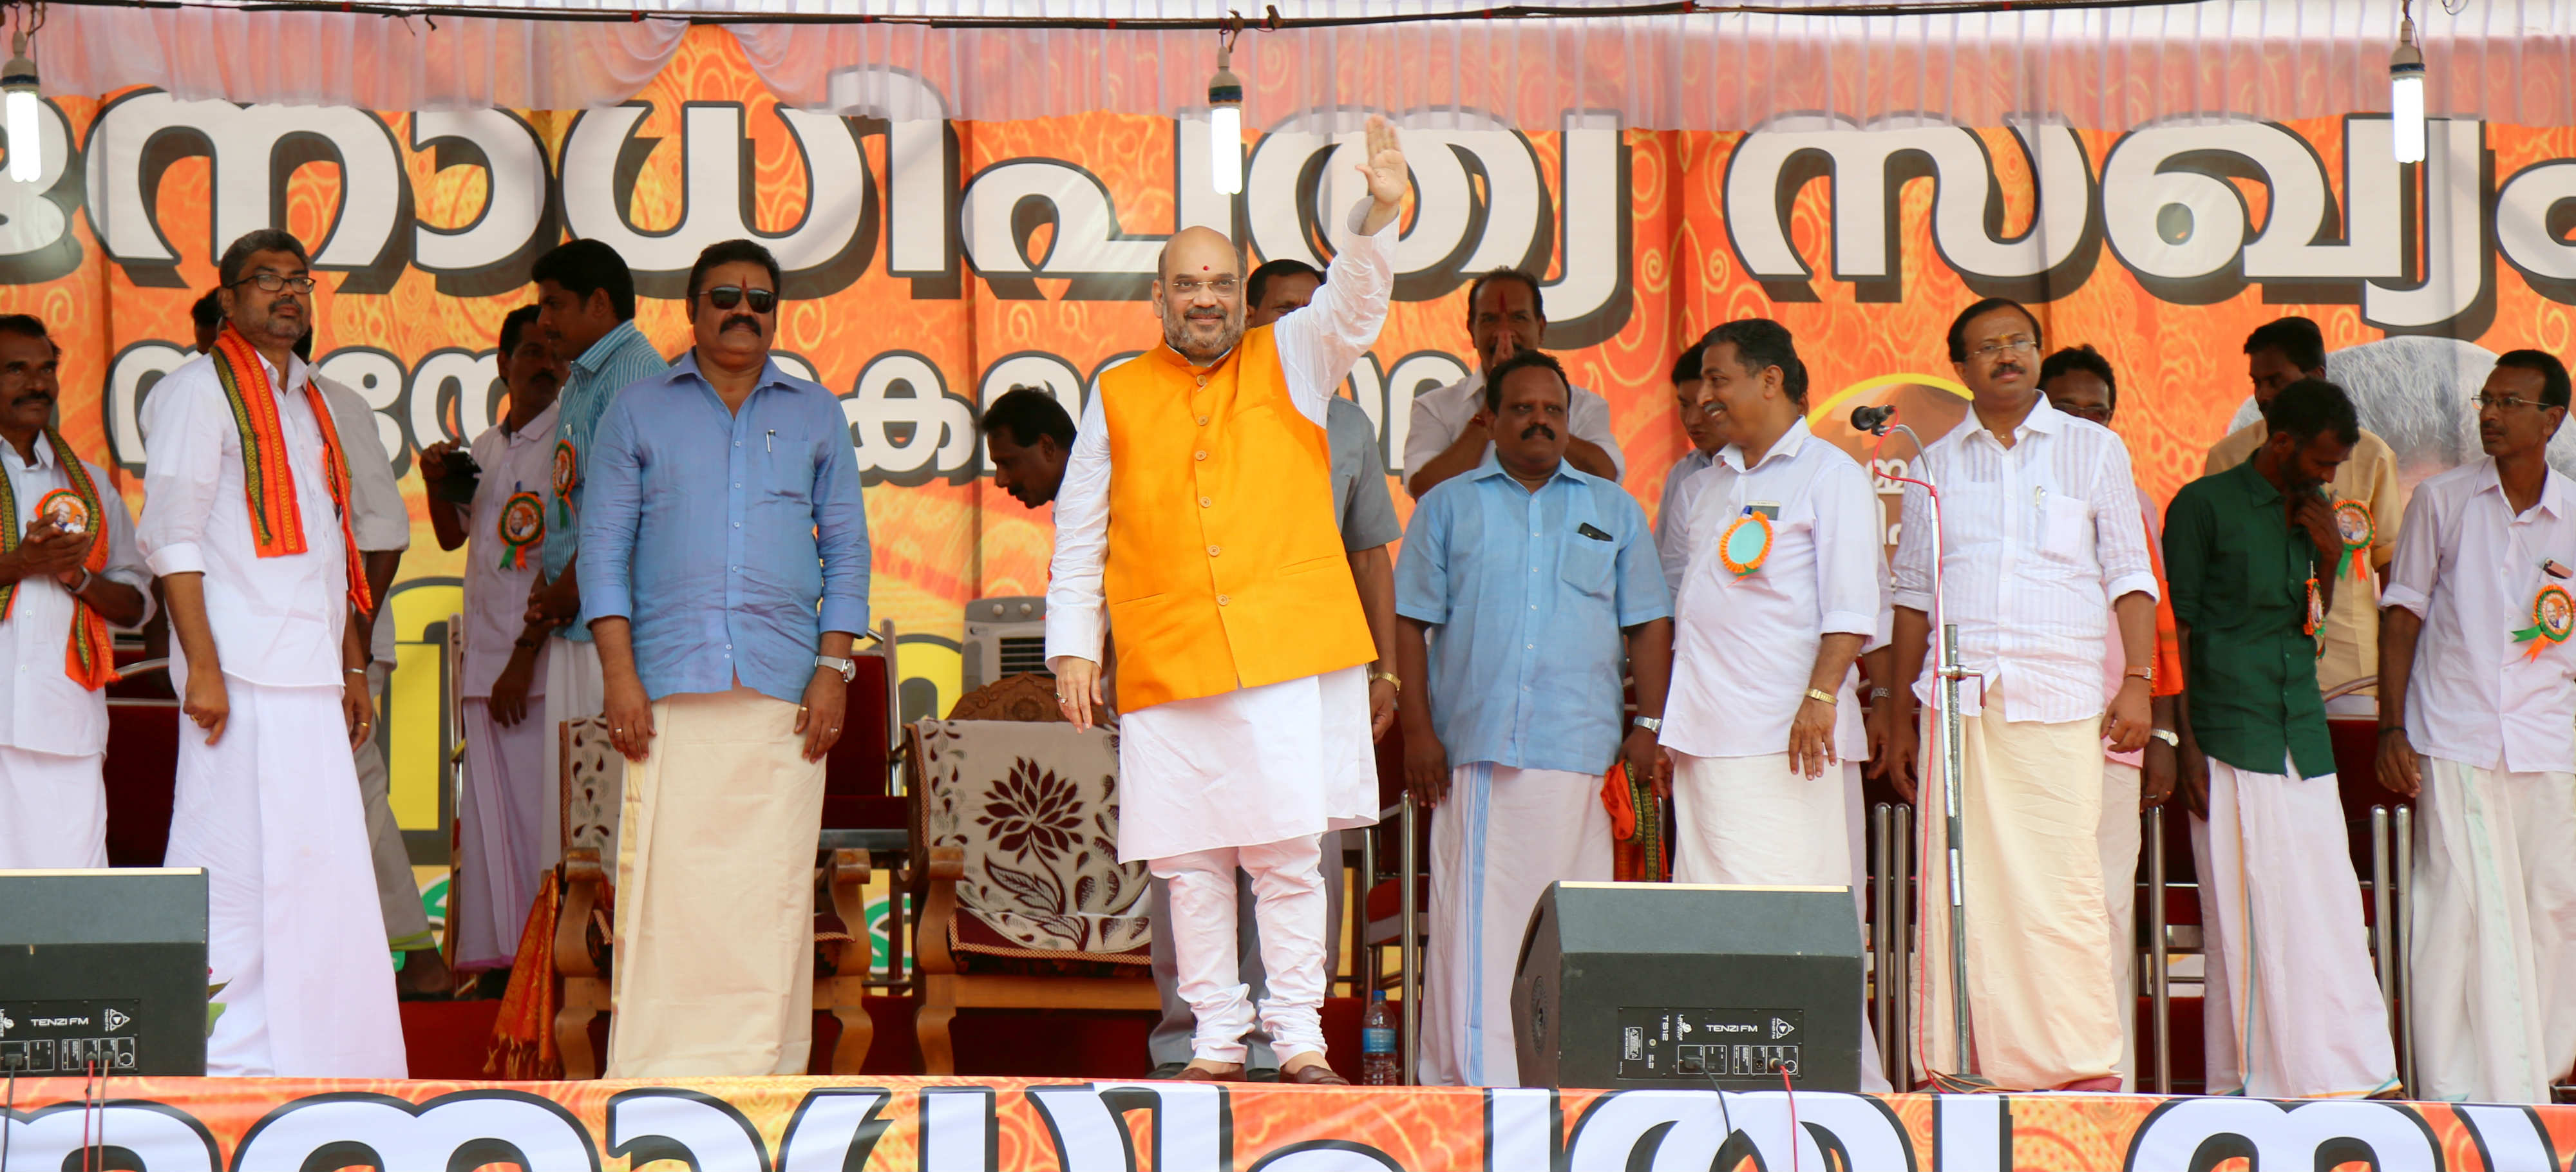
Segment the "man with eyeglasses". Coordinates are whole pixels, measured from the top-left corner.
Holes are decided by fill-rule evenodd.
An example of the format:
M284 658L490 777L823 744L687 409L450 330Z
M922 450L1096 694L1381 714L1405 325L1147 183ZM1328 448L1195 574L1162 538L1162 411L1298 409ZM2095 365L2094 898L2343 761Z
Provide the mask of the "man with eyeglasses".
M769 355L778 317L779 265L759 243L738 239L708 246L690 270L686 303L695 345L664 375L628 385L599 420L582 513L581 597L600 653L611 743L627 758L615 921L618 949L606 1078L802 1074L811 1045L813 866L829 750L842 734L854 639L868 630L869 546L856 459L838 399L823 386L785 374Z
M2188 683L2180 730L2182 785L2205 785L2210 863L2199 872L2208 898L2208 997L2223 1000L2206 1090L2260 1098L2355 1097L2398 1090L2385 1006L2373 972L2345 830L2333 748L2313 665L2317 633L2333 593L2352 586L2331 573L2340 550L2324 488L2355 445L2359 426L2343 390L2323 380L2302 380L2282 389L2269 406L2269 437L2253 460L2184 485L2167 510L2164 549Z
M2339 510L2340 534L2361 546L2352 557L2337 556L2335 568L2341 584L2327 619L2323 647L2315 665L2320 688L2330 690L2376 673L2379 617L2374 610L2380 579L2394 555L2400 526L2402 502L2396 454L2380 436L2364 428L2353 451L2327 488ZM2309 318L2289 315L2254 329L2244 343L2251 394L2258 411L2265 411L2282 388L2301 379L2326 379L2327 356L2320 328ZM2204 476L2246 463L2268 439L2268 425L2260 416L2213 444L2205 461ZM2372 686L2327 701L2330 715L2372 716L2384 691Z
M2151 556L2158 574L2156 678L2151 690L2152 731L2143 750L2124 752L2104 748L2104 796L2098 833L2107 908L2115 946L2109 975L2120 1007L2135 1004L2137 971L2128 943L2135 938L2136 871L2142 845L2141 810L2167 802L2176 784L2178 736L2175 709L2183 685L2178 648L2162 580L2160 512L2142 487L2137 493ZM2089 345L2055 351L2040 365L2040 388L2056 411L2110 428L2118 399L2116 376L2109 362ZM2122 1011L2121 1091L2131 1090L2135 1080L2135 1014ZM2115 642L2102 649L2105 703L2116 697L2123 684L2124 652Z
M585 496L588 465L596 425L622 387L666 372L669 365L635 324L635 290L629 267L610 246L595 240L572 240L542 255L531 269L539 310L537 331L569 365L570 375L559 394L551 476L543 491L542 574L530 597L525 618L531 629L554 632L544 662L542 734L551 745L562 722L599 715L604 705L600 659L582 610L579 588L579 514ZM561 754L549 751L543 755L545 793L560 793Z
M1925 841L1914 1039L1919 1064L1940 1086L2102 1090L2117 1088L2124 1012L2104 979L2114 954L2098 841L2102 741L2121 752L2140 750L2150 735L2156 587L2128 454L2114 432L2055 410L2038 391L2039 323L2024 306L1993 297L1963 310L1946 334L1953 370L1973 394L1968 418L1925 448L1916 467L1941 491L1945 620L1957 627L1962 681L1966 955L1973 1056L1963 1054L1953 1027L1944 798L1930 721L1917 741L1917 707L1931 703L1939 683L1929 672L1935 536L1929 494L1908 484L1894 569L1894 679L1917 681L1892 693L1891 780L1910 798L1920 786ZM2106 706L2101 661L2116 621L2122 684Z
M2576 486L2549 466L2546 449L2568 413L2571 379L2558 358L2534 349L2500 355L2476 401L2483 459L2426 480L2414 491L2382 604L2379 778L2391 791L2414 799L2419 812L2410 985L2418 1085L2410 1098L2546 1104L2554 1081L2576 1063L2576 779L2576 649L2564 645L2576 621Z
M1410 181L1393 125L1370 116L1361 166L1370 194L1350 209L1327 280L1308 305L1265 328L1247 329L1236 245L1206 227L1176 232L1159 256L1152 298L1164 345L1104 373L1080 424L1060 495L1046 619L1048 660L1066 719L1086 729L1107 697L1100 661L1106 628L1116 625L1122 861L1145 860L1168 887L1180 992L1197 1019L1192 1060L1177 1077L1193 1081L1241 1081L1255 1014L1236 967L1236 870L1251 874L1269 992L1258 1013L1287 1083L1343 1084L1325 1059L1323 1032L1325 906L1319 840L1328 832L1372 823L1377 805L1366 672L1383 654L1367 623L1332 510L1327 401L1382 327L1391 293L1393 241Z
M164 584L174 643L169 671L184 714L166 866L206 868L209 875L209 970L221 1008L206 1042L210 1075L404 1078L405 1051L351 747L371 731L375 716L366 677L369 649L352 615L376 609L350 525L356 503L331 408L293 348L310 328L314 284L305 247L288 232L263 228L232 242L217 263L226 320L212 351L168 374L146 402L152 447L136 547Z

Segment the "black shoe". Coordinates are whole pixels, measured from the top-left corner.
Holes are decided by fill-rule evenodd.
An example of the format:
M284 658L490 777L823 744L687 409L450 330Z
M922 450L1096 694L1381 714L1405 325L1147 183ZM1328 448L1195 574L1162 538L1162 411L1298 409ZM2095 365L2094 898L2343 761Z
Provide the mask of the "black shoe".
M1187 1062L1169 1062L1159 1064L1145 1077L1150 1080L1165 1081L1177 1079L1187 1066Z

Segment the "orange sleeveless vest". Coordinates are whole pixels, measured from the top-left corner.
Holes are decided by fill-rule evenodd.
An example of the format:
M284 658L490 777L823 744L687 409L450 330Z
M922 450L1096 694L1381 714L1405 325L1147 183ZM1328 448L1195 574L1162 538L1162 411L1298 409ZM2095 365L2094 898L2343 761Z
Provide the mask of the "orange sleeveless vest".
M1110 523L1103 583L1117 660L1117 706L1124 711L1305 677L1370 662L1376 655L1333 516L1327 432L1298 411L1285 385L1270 328L1250 329L1232 353L1212 367L1198 370L1166 345L1102 374L1099 389L1111 452Z

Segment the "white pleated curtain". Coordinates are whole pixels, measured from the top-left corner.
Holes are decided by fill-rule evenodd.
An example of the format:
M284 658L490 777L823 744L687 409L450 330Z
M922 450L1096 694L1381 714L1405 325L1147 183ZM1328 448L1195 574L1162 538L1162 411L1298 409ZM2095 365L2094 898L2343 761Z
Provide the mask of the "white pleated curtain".
M1459 112L1536 128L1555 126L1567 111L1616 111L1632 128L1730 130L1793 114L1859 122L1919 116L1982 126L2039 113L2100 129L2219 114L2284 119L2385 110L2396 0L2217 0L2144 7L1882 17L1831 15L1850 0L1812 0L1804 13L1439 20L1242 34L1233 68L1247 81L1247 124L1267 128L1320 111ZM660 71L693 20L724 22L775 95L796 107L912 119L1012 120L1100 111L1169 115L1201 107L1217 41L1213 32L1113 29L929 27L910 18L1210 19L1263 5L1222 0L466 0L493 15L389 18L336 11L238 12L213 3L174 11L55 5L34 47L48 92L98 94L131 85L157 85L179 97L405 110L594 108L626 101ZM2414 11L2428 59L2428 112L2528 125L2576 125L2576 0L2467 0L2456 16L2425 0ZM1457 0L1281 0L1276 9L1290 19L1480 11ZM589 22L514 19L529 6L614 12L629 19ZM776 20L871 16L873 23L780 23Z

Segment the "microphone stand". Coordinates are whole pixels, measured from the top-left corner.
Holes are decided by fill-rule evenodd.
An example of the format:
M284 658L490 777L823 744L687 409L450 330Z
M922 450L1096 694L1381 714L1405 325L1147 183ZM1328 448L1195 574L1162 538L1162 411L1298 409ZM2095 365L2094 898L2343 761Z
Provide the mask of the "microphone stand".
M1963 783L1963 720L1959 703L1960 680L1970 675L1959 662L1958 629L1946 616L1941 492L1931 481L1888 474L1873 460L1873 476L1925 489L1931 506L1932 558L1932 612L1934 671L1938 683L1934 699L1944 804L1951 977L1951 1005L1960 1071L1967 1073L1972 1065L1971 1030L1965 950ZM1918 457L1927 445L1908 426L1894 422L1892 413L1861 430L1883 439L1890 430L1901 432L1917 444ZM1855 411L1855 424L1862 422L1860 411Z

